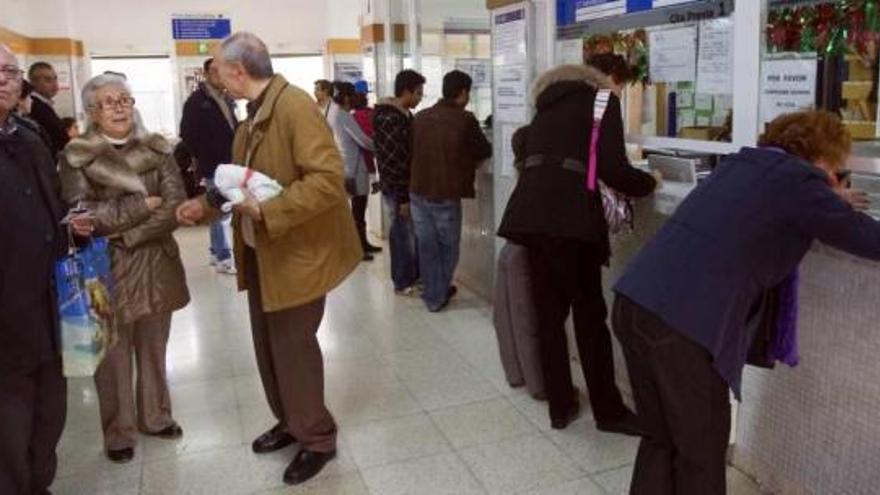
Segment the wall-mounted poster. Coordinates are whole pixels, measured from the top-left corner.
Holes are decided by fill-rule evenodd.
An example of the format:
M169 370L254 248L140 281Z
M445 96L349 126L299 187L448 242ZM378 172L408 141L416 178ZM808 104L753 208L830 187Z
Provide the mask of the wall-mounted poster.
M197 90L200 83L205 82L205 74L202 66L195 66L183 68L184 80L185 95L189 95Z
M456 69L466 73L473 79L473 87L477 89L483 88L487 88L491 86L491 61L488 59L456 59L455 64Z
M357 62L334 62L334 71L333 76L335 81L354 83L358 81L364 80L363 65Z

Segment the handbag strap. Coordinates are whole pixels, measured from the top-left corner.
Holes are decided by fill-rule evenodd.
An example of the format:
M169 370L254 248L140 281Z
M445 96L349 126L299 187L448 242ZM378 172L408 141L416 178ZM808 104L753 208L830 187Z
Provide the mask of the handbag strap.
M596 191L597 169L597 163L598 159L597 152L598 142L600 134L601 126L611 95L611 91L606 89L597 91L594 103L593 112L593 121L589 147L588 171L587 176L587 188L591 191Z

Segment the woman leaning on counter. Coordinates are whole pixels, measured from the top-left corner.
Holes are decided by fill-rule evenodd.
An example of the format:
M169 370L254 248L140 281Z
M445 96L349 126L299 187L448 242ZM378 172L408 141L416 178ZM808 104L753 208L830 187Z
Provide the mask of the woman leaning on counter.
M114 281L113 295L115 327L119 337L117 344L110 349L95 375L106 453L113 462L127 462L133 458L137 431L164 438L178 438L183 432L173 418L165 368L166 350L173 311L183 308L190 300L178 246L172 235L177 226L174 209L186 199L183 181L173 158L171 145L159 135L146 132L136 115L130 89L122 77L104 74L91 79L83 89L83 102L91 114L87 133L70 142L60 157L60 170L64 199L69 205L86 207L94 217L95 235L110 237L112 270ZM137 391L132 390L132 354L137 362Z
M638 453L631 489L633 495L691 494L712 495L725 494L725 462L731 419L729 388L739 399L742 372L752 337L747 329L752 310L764 290L774 287L793 272L816 240L866 259L880 260L880 224L851 205L861 205L864 198L834 190L836 173L846 161L850 148L850 135L838 116L830 113L813 111L783 115L772 122L756 148L746 148L727 157L707 181L688 197L660 231L633 260L615 287L617 296L613 313L613 326L624 350L638 412L645 434Z

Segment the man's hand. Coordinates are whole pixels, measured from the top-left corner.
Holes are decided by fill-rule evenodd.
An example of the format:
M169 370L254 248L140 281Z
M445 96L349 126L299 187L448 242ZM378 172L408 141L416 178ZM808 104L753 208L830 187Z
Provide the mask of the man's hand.
M407 220L411 218L411 211L410 204L408 203L404 203L399 205L399 216L404 219Z
M72 215L69 219L69 224L74 235L78 237L91 237L94 231L94 226L93 217L90 212L80 213L81 214Z
M871 202L867 194L863 191L855 189L845 188L834 189L835 191L842 199L848 203L855 209L861 211L867 210L871 207Z
M235 206L232 208L241 214L249 217L253 220L259 222L263 220L260 204L254 196L245 188L241 188L242 191L245 196L245 201Z
M181 204L176 211L176 215L178 223L189 226L193 226L199 223L205 216L205 209L202 203L197 199L191 199Z
M163 205L164 201L163 197L153 196L145 198L145 202L149 210L153 211L159 208Z

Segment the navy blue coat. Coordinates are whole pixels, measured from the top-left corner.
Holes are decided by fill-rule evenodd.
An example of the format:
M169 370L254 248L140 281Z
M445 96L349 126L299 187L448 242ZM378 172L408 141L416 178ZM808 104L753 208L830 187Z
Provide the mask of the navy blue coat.
M196 158L198 162L198 177L212 180L217 167L221 164L231 163L233 142L236 122L231 125L224 115L216 100L212 98L202 82L198 90L192 93L185 103L183 110L180 133L183 141Z
M880 260L880 223L853 209L830 189L826 172L799 158L775 150L746 148L726 158L711 177L688 197L660 231L633 260L615 287L615 291L656 314L667 324L708 350L714 358L714 366L739 398L742 372L751 338L746 328L750 310L765 289L775 286L794 270L816 240L861 257Z

